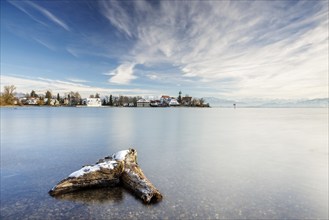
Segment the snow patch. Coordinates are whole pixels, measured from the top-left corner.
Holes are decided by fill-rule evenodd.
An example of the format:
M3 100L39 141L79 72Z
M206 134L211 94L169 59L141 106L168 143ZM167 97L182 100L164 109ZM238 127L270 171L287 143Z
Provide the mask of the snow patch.
M117 162L115 161L105 161L107 162L100 163L93 166L86 166L70 174L69 177L73 177L77 178L86 174L89 173L93 172L98 171L102 168L107 169L113 169L117 166Z
M129 150L122 150L124 151L120 151L112 155L112 158L116 160L124 160L126 156L129 152Z

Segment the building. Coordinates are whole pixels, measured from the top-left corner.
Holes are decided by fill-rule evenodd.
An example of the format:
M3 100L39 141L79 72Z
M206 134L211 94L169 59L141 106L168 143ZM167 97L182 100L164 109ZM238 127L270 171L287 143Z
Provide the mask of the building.
M191 106L192 102L192 97L188 96L184 96L186 97L182 97L181 102L182 105L185 106Z
M68 98L64 98L63 103L64 105L68 105L69 103L69 102Z
M169 106L170 98L170 96L164 95L162 95L160 99L160 105L163 106Z
M58 100L56 99L50 99L49 104L49 105L54 106L59 106L60 104ZM47 104L48 104L48 98L44 98L44 103Z
M175 98L171 98L169 102L169 106L179 106L180 104L178 102Z
M103 104L102 103L100 98L87 98L82 101L83 104L88 106L89 107L99 107Z
M137 102L137 107L150 107L150 101L149 101L145 99L139 99Z
M170 96L164 95L163 96L162 94L161 99L165 99L166 100L170 99Z

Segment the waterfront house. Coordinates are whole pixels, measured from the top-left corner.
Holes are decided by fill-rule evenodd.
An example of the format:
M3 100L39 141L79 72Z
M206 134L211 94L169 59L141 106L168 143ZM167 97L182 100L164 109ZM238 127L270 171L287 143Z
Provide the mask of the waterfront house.
M68 98L64 98L63 103L64 105L68 105L69 103L69 102Z
M51 99L49 104L52 106L59 106L60 104L58 100L56 99Z
M164 95L162 95L160 99L160 105L163 106L169 106L170 98L170 96Z
M39 98L29 98L25 103L25 104L30 105L37 105L39 101Z
M182 97L181 101L181 105L186 106L191 106L192 102L192 97L188 96L184 96L186 97Z
M178 102L175 98L171 98L169 102L169 106L179 106L180 104Z
M170 96L164 95L162 95L160 99L161 102L165 102L169 103L170 99Z
M102 103L100 98L87 98L82 100L82 104L87 105L89 107L99 107L103 104Z
M56 99L50 99L49 104L51 106L59 106L60 104L58 100ZM48 98L44 98L44 103L48 103Z
M149 101L145 99L139 99L137 102L137 107L150 107L150 101Z

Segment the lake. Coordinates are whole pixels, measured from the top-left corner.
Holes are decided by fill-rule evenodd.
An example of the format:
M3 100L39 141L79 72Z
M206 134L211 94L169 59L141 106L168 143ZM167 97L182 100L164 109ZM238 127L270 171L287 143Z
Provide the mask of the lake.
M1 219L128 219L284 219L328 219L328 109L292 108L282 109L242 108L117 108L24 107L20 108L1 108ZM157 204L145 205L126 190L121 188L87 190L70 194L60 199L50 197L47 192L58 182L85 164L93 164L105 156L130 147L135 148L138 152L138 161L145 174L164 196L163 201Z

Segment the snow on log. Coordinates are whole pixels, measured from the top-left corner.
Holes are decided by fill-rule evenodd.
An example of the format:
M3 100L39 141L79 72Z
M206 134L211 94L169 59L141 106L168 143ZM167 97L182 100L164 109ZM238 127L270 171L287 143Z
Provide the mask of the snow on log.
M137 151L133 149L129 149L128 151L121 151L111 156L120 160L124 160L125 164L124 170L121 176L121 178L123 185L135 194L139 198L145 203L154 203L159 201L162 199L162 195L146 177L137 162Z
M101 159L99 162L92 166L84 166L79 170L72 173L65 179L61 181L49 191L50 195L54 196L74 191L86 188L101 187L105 187L118 185L120 182L120 177L124 169L124 161L117 161L109 159Z
M146 177L137 162L137 150L132 149L117 152L110 157L105 157L105 159L100 159L94 166L85 166L78 170L72 173L65 179L61 181L49 191L49 195L56 196L82 189L98 187L110 187L118 185L120 182L145 203L157 202L161 200L162 196L161 194Z

